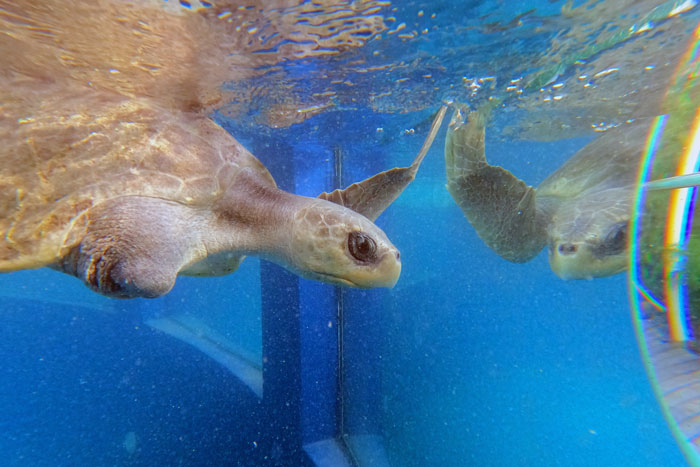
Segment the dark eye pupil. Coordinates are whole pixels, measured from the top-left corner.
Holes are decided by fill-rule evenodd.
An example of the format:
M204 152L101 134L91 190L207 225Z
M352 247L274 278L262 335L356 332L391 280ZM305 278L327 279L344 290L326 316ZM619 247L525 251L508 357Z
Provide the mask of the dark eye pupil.
M624 239L624 232L621 230L619 230L614 236L614 242L617 243L621 243Z
M606 238L604 243L602 246L602 253L610 255L622 253L626 247L627 233L627 222L616 224Z
M363 254L367 254L370 249L370 245L367 239L362 239L358 240L357 244L357 248L359 252Z
M375 259L376 251L376 244L372 238L366 234L359 232L351 232L348 237L348 248L351 255L356 259L362 262L370 262Z
M626 229L627 231L626 225L616 231L613 237L612 242L615 246L622 248L624 247L626 239Z

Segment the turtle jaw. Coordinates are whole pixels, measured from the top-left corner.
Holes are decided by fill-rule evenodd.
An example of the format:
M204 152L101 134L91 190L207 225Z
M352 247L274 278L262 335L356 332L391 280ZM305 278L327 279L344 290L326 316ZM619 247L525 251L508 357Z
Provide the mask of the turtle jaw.
M314 271L309 274L309 278L337 285L355 288L363 288L365 289L382 287L387 288L393 288L400 277L401 269L401 265L400 256L397 250L393 250L386 253L380 262L376 265L360 267L351 271L347 271L343 274L335 274L327 272Z
M566 245L575 246L575 248L561 252L559 247L554 251L550 247L549 256L550 267L557 276L565 280L579 280L583 279L590 280L596 278L607 277L622 272L626 269L626 254L622 254L605 256L596 255L591 246L584 242L575 244L571 243Z
M351 283L353 287L362 288L373 288L378 287L393 288L400 276L402 264L401 266L400 256L397 250L393 249L387 251L379 263L373 266L352 271L346 278Z

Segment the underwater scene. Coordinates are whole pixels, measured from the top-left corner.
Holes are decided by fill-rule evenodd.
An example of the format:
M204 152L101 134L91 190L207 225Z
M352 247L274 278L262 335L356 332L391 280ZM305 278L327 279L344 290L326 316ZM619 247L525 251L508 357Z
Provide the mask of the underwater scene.
M0 0L0 379L0 465L465 466L700 466L700 300L700 235L696 186L700 185L700 7L696 0L443 0L437 1L229 0Z

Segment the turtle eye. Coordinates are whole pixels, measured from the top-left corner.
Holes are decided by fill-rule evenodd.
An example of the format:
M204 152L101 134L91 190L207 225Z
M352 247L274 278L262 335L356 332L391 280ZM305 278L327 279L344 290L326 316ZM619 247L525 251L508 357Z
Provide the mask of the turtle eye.
M377 249L375 241L367 234L360 232L351 232L348 236L348 248L351 255L358 261L367 263L372 262L376 259L376 249Z
M606 236L604 241L601 246L605 254L610 255L619 254L625 250L627 241L627 222L619 222L613 226Z

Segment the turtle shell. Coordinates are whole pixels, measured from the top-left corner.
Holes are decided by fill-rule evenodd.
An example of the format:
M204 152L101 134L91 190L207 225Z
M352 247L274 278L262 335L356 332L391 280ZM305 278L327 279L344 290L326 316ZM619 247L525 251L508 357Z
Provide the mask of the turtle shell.
M637 174L635 170L629 170L636 167L641 156L640 151L644 142L648 125L643 122L636 122L612 129L591 142L573 156L563 165L547 177L537 188L538 201L543 195L558 198L570 198L577 197L586 192L605 190L610 187L623 187L633 185Z
M79 242L87 220L85 213L92 207L110 198L135 195L160 198L194 206L208 206L235 182L236 173L249 166L274 186L274 181L265 167L222 128L208 118L192 113L172 112L159 108L151 100L130 98L87 88L72 93L45 93L46 99L10 106L17 110L11 115L6 107L0 117L0 230L0 272L52 264Z

